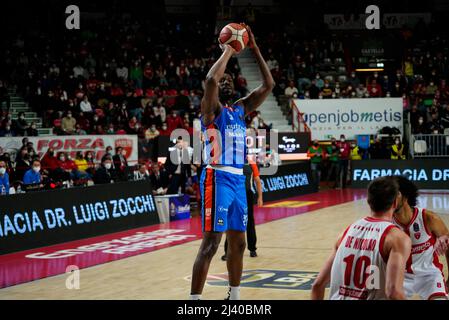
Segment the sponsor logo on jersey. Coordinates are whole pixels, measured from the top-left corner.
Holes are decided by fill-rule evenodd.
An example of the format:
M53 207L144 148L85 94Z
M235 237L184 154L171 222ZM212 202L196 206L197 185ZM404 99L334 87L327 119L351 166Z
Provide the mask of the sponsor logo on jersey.
M414 232L418 232L419 230L419 224L415 222L413 225L413 228Z
M258 269L253 270L244 270L242 276L241 287L270 289L299 290L311 290L313 282L317 276L319 272L301 271L297 271ZM220 274L209 274L207 278L207 284L213 286L228 287L228 273L222 273ZM189 276L184 279L190 281L192 277Z
M205 216L211 216L212 209L210 208L206 208L205 214L207 215Z
M224 224L224 220L220 218L219 220L218 218L217 224L221 226L225 225Z

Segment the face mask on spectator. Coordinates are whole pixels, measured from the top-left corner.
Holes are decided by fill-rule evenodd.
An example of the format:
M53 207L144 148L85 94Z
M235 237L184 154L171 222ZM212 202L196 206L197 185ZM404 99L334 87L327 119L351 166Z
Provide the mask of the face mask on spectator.
M65 156L60 156L60 160L63 161L67 160L66 159Z
M398 145L400 144L400 140L395 140L395 144Z
M38 172L40 171L41 167L39 166L34 166L33 169L33 171L37 173Z
M167 126L165 125L163 125L162 128L163 130L167 130Z
M72 117L72 114L70 114L66 115L70 118Z
M105 165L104 165L107 170L110 170L112 166L112 164L110 163L105 163Z
M345 142L345 138L341 138L340 140L341 142Z
M2 167L0 169L0 174L3 175L5 174L6 170L6 168Z

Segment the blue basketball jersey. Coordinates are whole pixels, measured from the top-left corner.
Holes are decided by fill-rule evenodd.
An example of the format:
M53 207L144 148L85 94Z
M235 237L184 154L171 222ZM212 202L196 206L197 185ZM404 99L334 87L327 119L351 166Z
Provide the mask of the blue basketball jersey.
M205 140L205 145L204 160L205 164L231 166L237 168L243 168L245 162L246 146L246 126L244 118L245 114L243 105L235 104L231 106L223 106L220 113L215 118L213 122L207 126L204 126L203 121L201 121L202 130ZM210 129L216 129L220 136L215 136ZM216 149L219 154L214 154Z

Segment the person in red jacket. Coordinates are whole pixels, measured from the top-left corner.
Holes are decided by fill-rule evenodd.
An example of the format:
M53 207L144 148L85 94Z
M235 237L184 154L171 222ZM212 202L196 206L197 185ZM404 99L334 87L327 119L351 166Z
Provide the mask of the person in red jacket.
M41 166L43 170L47 170L50 174L55 170L58 168L58 160L55 156L54 150L50 148L49 148L41 160Z
M174 130L178 128L183 128L183 122L181 118L177 113L175 110L172 110L170 115L168 117L167 115L166 123L167 121L168 130L170 133Z
M347 175L348 171L350 154L350 144L346 141L344 133L340 136L340 140L341 141L337 142L337 148L339 149L339 153L338 174L339 180L337 189L346 188Z
M87 174L83 173L79 171L77 166L73 160L69 158L65 152L61 152L59 155L58 160L58 167L62 169L65 172L69 174L70 178L70 179L75 180L83 179L87 178Z

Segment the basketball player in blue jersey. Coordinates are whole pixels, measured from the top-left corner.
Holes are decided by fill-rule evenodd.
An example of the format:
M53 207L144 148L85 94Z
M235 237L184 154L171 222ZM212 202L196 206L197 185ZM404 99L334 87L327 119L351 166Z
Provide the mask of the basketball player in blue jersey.
M224 231L228 240L228 253L227 266L229 277L229 287L228 298L237 301L240 297L240 284L243 266L243 254L246 246L245 235L247 220L247 205L243 167L245 160L245 134L246 128L244 117L261 105L271 92L274 86L274 81L270 71L256 43L250 28L246 26L249 36L248 46L252 51L260 69L263 83L247 96L235 102L230 101L234 95L233 81L230 75L225 73L227 63L236 52L230 45L221 45L223 52L221 56L210 69L206 77L204 95L201 103L202 125L202 131L206 140L206 167L202 173L200 184L202 199L201 207L203 234L203 239L193 267L190 300L200 300L209 269L210 263L218 248Z

